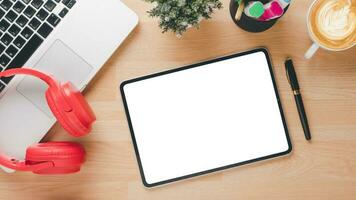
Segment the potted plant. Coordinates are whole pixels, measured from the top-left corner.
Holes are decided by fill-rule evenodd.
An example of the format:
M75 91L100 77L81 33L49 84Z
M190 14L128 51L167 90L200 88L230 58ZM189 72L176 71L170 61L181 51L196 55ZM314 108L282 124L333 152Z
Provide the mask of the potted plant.
M178 36L181 36L188 28L192 27L199 28L199 24L201 20L210 18L215 9L219 9L222 8L222 3L218 0L144 0L154 4L154 8L149 11L148 12L151 17L155 17L159 18L159 26L162 30L163 33L170 31L174 33Z

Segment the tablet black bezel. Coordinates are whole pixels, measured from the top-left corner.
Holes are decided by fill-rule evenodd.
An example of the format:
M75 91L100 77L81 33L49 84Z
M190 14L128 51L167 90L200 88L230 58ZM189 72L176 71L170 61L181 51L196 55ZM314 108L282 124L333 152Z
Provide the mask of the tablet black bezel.
M292 146L283 110L272 67L271 61L268 52L266 48L258 48L252 50L235 54L217 58L186 66L153 74L125 81L121 83L120 88L122 98L129 127L131 134L132 139L141 176L144 186L149 187L153 187L177 181L194 177L235 167L255 162L282 156L289 154L292 150ZM149 183L146 181L142 163L141 161L139 152L134 132L126 99L124 89L125 85L136 82L156 77L173 73L197 67L204 66L204 65L246 55L256 53L258 52L263 52L265 55L267 60L272 81L276 97L280 112L281 118L282 119L288 145L288 150L286 151L270 155L241 162L200 172L195 173L171 179L154 183Z

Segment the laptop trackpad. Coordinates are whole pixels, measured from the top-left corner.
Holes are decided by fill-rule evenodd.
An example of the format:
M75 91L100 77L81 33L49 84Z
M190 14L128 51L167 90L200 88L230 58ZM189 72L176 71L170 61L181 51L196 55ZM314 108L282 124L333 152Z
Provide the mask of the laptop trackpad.
M33 68L37 69L43 72L54 75L56 79L63 82L67 81L71 81L77 88L82 88L85 84L85 82L93 69L87 62L80 57L60 40L56 40L42 57ZM53 118L53 116L47 104L45 97L45 92L48 87L45 83L38 79L28 76L21 81L21 82L17 87L17 91L24 96L36 106L50 117Z

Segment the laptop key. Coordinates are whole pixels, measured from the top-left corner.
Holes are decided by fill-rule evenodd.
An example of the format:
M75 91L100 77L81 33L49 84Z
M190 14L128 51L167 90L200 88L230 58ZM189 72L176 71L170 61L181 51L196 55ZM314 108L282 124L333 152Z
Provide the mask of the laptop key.
M8 64L10 62L10 58L4 54L0 56L0 65L4 67L5 68Z
M33 17L29 23L29 26L35 30L37 30L41 23L38 19L34 18Z
M46 23L44 23L38 30L38 32L41 36L45 38L49 36L48 35L53 31L53 28L49 25Z
M45 4L44 6L48 11L52 11L56 6L56 2L55 4L52 0L48 0Z
M1 7L5 10L9 10L9 8L14 4L9 0L3 0L0 4Z
M13 24L9 29L8 31L11 35L15 37L20 31L21 30L17 25Z
M19 26L24 27L27 23L29 21L25 16L21 15L16 21L16 22Z
M62 0L62 2L64 5L68 4L70 0Z
M35 7L37 9L38 9L43 5L44 1L40 0L33 0L31 3L31 5Z
M54 14L51 14L49 18L48 17L47 22L51 24L52 26L56 27L61 20L61 19Z
M27 41L20 36L18 36L13 42L14 45L20 49L25 43Z
M10 57L14 57L18 51L15 47L15 46L12 45L10 46L6 49L6 54L10 56Z
M5 12L4 11L0 9L0 18L2 18L5 14Z
M39 19L43 21L44 20L46 19L49 14L49 13L42 8L41 10L40 8L40 10L36 15Z
M29 18L31 18L36 12L36 10L30 6L29 6L25 9L24 14Z
M5 20L3 18L0 22L0 30L4 31L4 32L9 28L10 24L11 23L9 23Z
M0 54L2 54L6 47L2 44L0 44Z
M38 48L42 43L44 41L36 34L35 33L27 43L20 51L11 62L8 66L7 69L18 68L22 67L28 60L32 55ZM13 77L4 77L0 79L6 84L10 82ZM1 63L1 56L0 58L0 65Z
M75 0L71 0L66 4L65 4L68 8L72 8L73 7L76 2L77 4L77 1Z
M14 6L13 7L13 8L16 12L20 14L25 8L25 5L19 1L17 2L16 2Z
M25 4L29 4L31 0L23 0L21 1L25 3Z
M12 22L19 16L12 10L11 10L6 14L5 18L6 16L6 19L10 21L11 22Z
M64 17L66 17L64 16L68 13L68 9L67 8L63 8L59 14L59 16L63 18Z
M26 28L22 30L21 35L27 39L31 37L34 32L28 27L26 27Z
M4 84L0 82L0 92L2 92L4 90L5 86Z
M8 45L12 42L13 38L14 37L12 37L7 33L5 33L0 40L1 40L1 42L7 46Z

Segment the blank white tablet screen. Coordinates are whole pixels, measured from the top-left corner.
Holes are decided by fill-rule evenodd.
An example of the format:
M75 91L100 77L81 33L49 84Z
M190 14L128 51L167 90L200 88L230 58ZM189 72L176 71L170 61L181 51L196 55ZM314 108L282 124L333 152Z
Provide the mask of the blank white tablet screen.
M289 149L288 142L278 104L267 60L265 54L260 51L251 54L159 76L126 84L123 88L142 167L147 184L152 184L234 164L275 154L285 152Z

